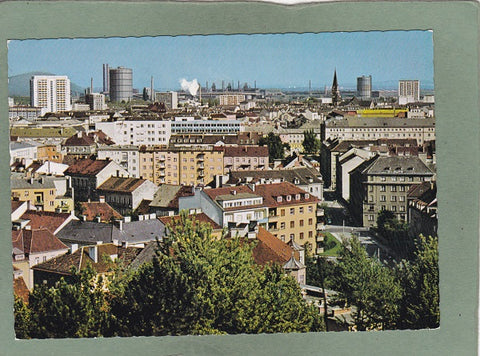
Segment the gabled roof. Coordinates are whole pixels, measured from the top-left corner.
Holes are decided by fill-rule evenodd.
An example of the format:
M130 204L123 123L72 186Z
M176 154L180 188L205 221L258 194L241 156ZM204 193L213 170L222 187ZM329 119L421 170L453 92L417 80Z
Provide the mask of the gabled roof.
M87 158L89 159L85 159L77 160L71 164L69 168L65 171L65 175L71 175L96 176L112 162L111 160L98 160Z
M253 256L256 263L260 265L264 265L268 263L277 263L283 265L291 258L293 250L289 245L277 238L269 232L262 227L259 227L257 238L258 242L253 251Z
M68 221L76 218L69 213L61 213L31 210L27 210L21 217L21 219L26 220L30 220L29 225L32 229L48 229L54 235L60 227Z
M141 251L141 248L116 246L113 244L102 244L98 245L81 247L73 253L69 253L55 257L45 262L32 267L32 269L68 275L71 274L71 268L74 267L78 271L84 269L90 263L97 273L104 273L110 271L111 265L103 256L115 256L127 266L134 260ZM98 259L96 264L89 254L90 249L98 248Z
M85 215L87 220L91 221L95 219L97 216L101 218L101 221L107 221L105 222L111 221L112 218L117 219L121 219L123 216L119 213L106 202L80 202L82 209L83 207L82 215Z
M406 157L402 156L391 156L383 157L381 156L376 159L368 168L363 171L364 174L371 175L425 175L430 176L434 173L425 165L421 159L415 156L410 156Z
M118 192L123 193L132 193L147 181L145 179L137 178L115 177L111 177L106 180L103 184L98 187L98 191Z
M39 229L35 230L22 230L23 238L23 250L25 254L43 253L51 251L66 250L69 248L64 244L47 229ZM17 244L17 241L14 243Z

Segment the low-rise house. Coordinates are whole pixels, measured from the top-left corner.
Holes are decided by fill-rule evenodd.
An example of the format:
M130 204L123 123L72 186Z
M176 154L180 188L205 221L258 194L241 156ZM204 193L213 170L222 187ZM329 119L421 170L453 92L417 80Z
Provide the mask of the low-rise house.
M158 188L155 184L148 180L137 178L115 177L111 177L100 186L97 189L98 194L105 197L105 201L122 214L126 214L135 211L143 200L152 200L154 195Z
M78 220L73 213L65 213L51 212L31 210L26 210L18 219L12 220L13 226L22 228L29 225L32 230L42 229L46 229L50 231L54 235L58 232L71 221Z
M149 211L156 214L158 216L168 216L177 215L180 213L179 206L179 198L194 195L194 187L190 186L186 186L166 184L162 184L155 193L152 201L149 206Z
M127 247L111 243L106 244L98 244L72 248L71 253L61 255L43 263L36 265L33 269L33 277L35 285L45 283L48 285L53 285L63 277L67 282L71 281L72 273L72 268L79 272L84 269L89 265L93 267L98 276L107 277L112 273L112 263L116 261L126 267L135 260L142 250L142 248L134 247Z
M65 175L71 177L71 184L75 192L75 201L99 200L99 195L96 189L112 176L120 177L129 177L129 173L116 162L109 160L97 160L89 158L87 159L77 160L65 171Z
M94 221L73 220L55 235L68 246L78 245L79 246L85 246L98 243L111 243L116 242L131 246L138 246L142 247L147 243L151 241L161 240L165 234L164 229L164 225L156 218L154 214L149 215L140 215L138 221L131 221L130 217L124 217L123 220L117 220L110 224Z
M79 159L85 159L96 153L99 145L113 145L114 143L109 137L105 135L101 130L97 132L91 132L87 134L83 132L79 132L65 140L62 144L62 152L66 155L74 156Z
M26 178L22 176L12 176L10 181L11 193L12 198L22 201L28 201L39 210L51 211L55 211L56 206L55 201L57 194L57 188L54 181L51 177L30 178Z
M32 267L38 264L49 260L68 251L68 247L57 238L46 228L40 229L32 229L27 226L27 228L22 230L12 230L12 251L13 263L17 268L22 269L26 284L30 289L33 288L33 273L31 270ZM28 261L28 270L24 270L27 266L24 262Z
M82 217L86 221L94 221L106 223L111 222L117 219L121 219L124 217L107 203L105 201L105 197L101 195L99 201L81 202L80 205L80 209Z

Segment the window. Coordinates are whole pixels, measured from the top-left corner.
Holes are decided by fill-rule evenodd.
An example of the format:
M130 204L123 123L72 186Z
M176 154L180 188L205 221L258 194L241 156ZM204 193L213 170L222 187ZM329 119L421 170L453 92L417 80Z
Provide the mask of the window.
M396 196L391 196L390 202L391 201L392 202L396 202Z
M401 192L405 192L405 186L399 186L399 191Z
M308 225L312 225L313 224L313 220L314 219L310 218L308 220Z
M396 192L397 191L396 186L391 186L390 192L391 191L392 192Z
M300 227L303 227L304 225L304 220L303 219L299 221Z
M285 216L285 209L281 209L280 212L280 216Z
M311 238L313 237L313 231L310 230L308 233L308 237Z
M386 190L386 186L385 185L381 185L380 187L380 191L383 192L387 191Z
M290 240L294 240L295 236L293 233L291 234L290 235Z
M299 236L302 241L304 238L304 234L302 231Z
M294 215L295 213L295 208L290 208L290 215Z
M281 241L283 241L284 243L285 239L285 235L281 235L280 237Z
M313 212L313 206L309 205L311 206L308 206L308 212L311 213Z
M386 200L386 196L385 195L381 195L380 197L380 201L383 202L387 201Z
M294 228L295 226L295 222L294 221L290 221L290 228Z
M374 221L374 215L368 215L368 221Z
M280 227L280 229L285 229L285 222L281 222Z
M300 207L299 210L299 214L303 214L304 212L304 207Z
M399 200L400 202L404 202L405 200L405 196L399 196Z
M277 198L277 202L282 202L282 196L278 196Z
M397 207L395 206L391 206L391 210L392 212L396 212L397 208L396 210Z

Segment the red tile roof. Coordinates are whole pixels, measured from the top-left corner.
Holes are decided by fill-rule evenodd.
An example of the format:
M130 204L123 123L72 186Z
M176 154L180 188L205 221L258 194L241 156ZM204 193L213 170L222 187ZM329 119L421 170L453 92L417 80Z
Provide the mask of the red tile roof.
M32 229L48 229L53 235L58 228L68 220L73 218L70 213L63 213L49 212L41 211L27 210L21 217L21 219L30 220L29 226L30 225Z
M106 166L112 162L111 160L96 160L88 158L89 159L85 159L77 160L65 171L65 175L74 175L91 176L95 176L103 170Z
M262 227L259 227L259 230L257 236L258 243L253 250L253 256L256 263L260 265L264 265L268 263L277 263L282 265L286 263L292 256L293 249L286 243L277 238L269 232ZM295 252L297 260L299 257L298 252Z
M24 303L28 303L29 295L29 291L24 280L22 276L13 279L13 285L14 295L20 298Z
M39 253L51 251L66 250L69 248L64 244L47 229L39 229L37 230L23 230L23 249L25 254Z
M122 219L122 215L119 213L107 203L103 202L84 202L80 203L83 210L81 215L85 215L88 221L93 221L98 215L103 222L109 222L112 218L117 219Z
M11 200L11 209L12 213L16 211L21 205L26 204L26 202L24 201L15 200Z
M280 183L255 185L255 192L253 193L263 196L264 201L264 205L270 207L285 206L301 204L308 203L314 203L319 202L319 199L307 192L291 183L287 182ZM300 194L300 198L298 201L295 197ZM291 196L290 201L287 200L286 196ZM282 198L280 202L277 199L280 195ZM308 194L308 198L306 198L306 194Z

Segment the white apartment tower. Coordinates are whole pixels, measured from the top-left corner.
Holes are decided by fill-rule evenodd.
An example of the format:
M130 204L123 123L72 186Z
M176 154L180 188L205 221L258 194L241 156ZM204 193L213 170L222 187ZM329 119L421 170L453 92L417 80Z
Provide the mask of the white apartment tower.
M420 102L420 80L400 80L398 88L399 104L402 105L407 104L413 102Z
M31 106L44 108L46 112L53 112L68 111L72 109L71 103L70 82L69 78L66 76L42 75L34 75L30 81L30 96Z

